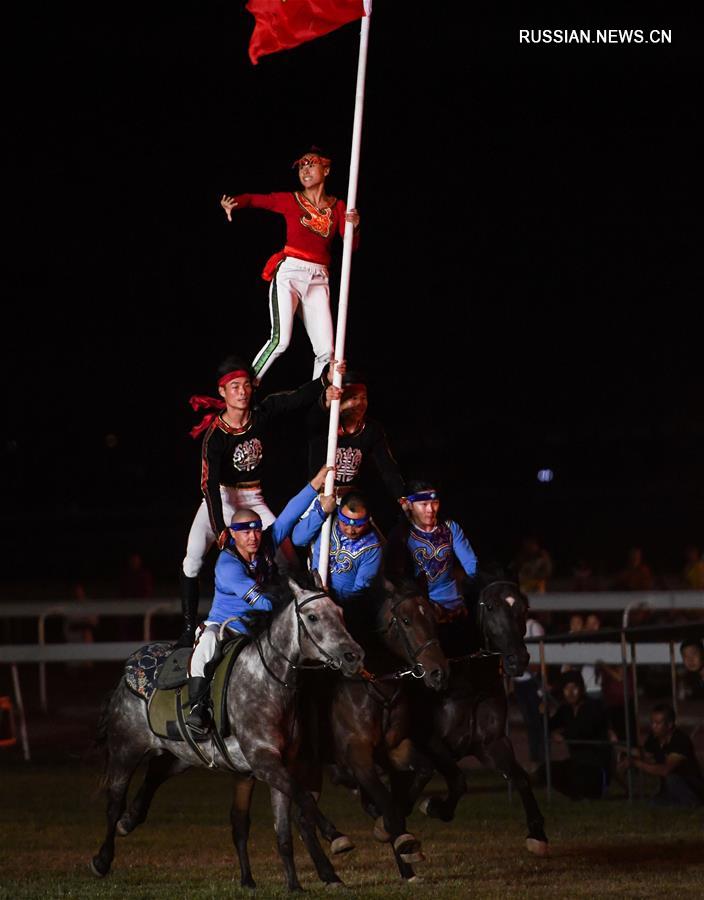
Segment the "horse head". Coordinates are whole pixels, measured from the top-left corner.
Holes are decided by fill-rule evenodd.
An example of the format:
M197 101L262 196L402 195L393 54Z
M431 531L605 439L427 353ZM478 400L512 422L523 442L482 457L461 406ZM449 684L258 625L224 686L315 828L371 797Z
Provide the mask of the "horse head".
M427 599L415 583L410 581L397 586L384 579L384 598L379 610L379 633L388 649L412 666L415 677L423 678L426 686L438 691L446 685L449 675L449 663L439 644L434 616Z
M356 674L363 667L364 651L352 638L346 629L341 609L334 603L323 588L310 589L302 587L293 579L289 577L288 582L294 596L292 604L296 619L300 652L303 661L318 662L337 670L348 677Z
M527 612L529 608L528 598L520 591L519 585L509 579L485 578L477 602L477 618L481 639L482 650L492 653L498 653L502 655L504 671L510 676L522 675L529 663L529 655L524 640Z

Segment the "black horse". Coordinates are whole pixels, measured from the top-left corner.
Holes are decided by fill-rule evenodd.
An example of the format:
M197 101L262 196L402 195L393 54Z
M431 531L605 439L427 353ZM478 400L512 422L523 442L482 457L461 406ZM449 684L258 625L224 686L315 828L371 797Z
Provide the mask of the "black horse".
M415 690L412 739L432 761L437 770L447 781L448 793L445 798L428 798L421 803L421 812L448 822L453 819L458 802L467 789L464 775L456 763L464 757L472 754L486 766L499 772L519 793L525 812L528 829L526 848L538 856L547 856L548 843L544 828L544 820L533 793L527 774L517 762L511 742L506 734L507 703L502 673L511 676L522 674L530 660L524 641L528 601L515 582L505 579L479 577L469 584L466 594L474 640L465 657L451 660L451 672L448 690L436 698ZM424 774L415 779L409 790L407 811L411 809L427 782Z
M302 833L322 880L334 885L340 880L314 837L316 825L328 837L329 824L320 814L312 796L301 787L292 775L300 740L295 702L297 670L307 664L331 665L346 675L355 675L362 665L363 652L346 630L340 610L322 590L301 588L295 581L289 579L266 593L278 602L266 628L242 650L234 664L227 690L227 713L231 733L225 740L227 759L212 740L201 743L201 753L194 752L187 743L157 737L149 728L145 703L128 689L123 678L105 706L99 723L98 742L106 752L105 780L108 796L106 838L90 865L94 875L107 875L114 856L115 834L126 835L145 819L155 791L165 780L194 766L204 766L203 756L239 773L232 816L233 836L243 870L243 885L254 887L246 851L249 820L238 815L237 797L251 795L253 777L266 782L270 786L278 848L290 890L301 889L294 864L290 822L290 800L299 806ZM135 769L145 757L149 759L145 780L129 809L125 808L128 788Z

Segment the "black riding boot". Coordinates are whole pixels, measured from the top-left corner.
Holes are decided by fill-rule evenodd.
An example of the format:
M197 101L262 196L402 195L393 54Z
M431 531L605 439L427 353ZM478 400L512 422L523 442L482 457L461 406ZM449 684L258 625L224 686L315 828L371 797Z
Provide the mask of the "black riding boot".
M204 677L196 676L188 678L188 685L189 701L191 705L191 711L186 720L187 727L198 733L208 733L212 722L210 695L210 679Z
M198 621L199 589L199 577L188 577L181 570L180 577L180 585L182 609L184 620L184 629L176 643L175 648L194 646L195 632Z

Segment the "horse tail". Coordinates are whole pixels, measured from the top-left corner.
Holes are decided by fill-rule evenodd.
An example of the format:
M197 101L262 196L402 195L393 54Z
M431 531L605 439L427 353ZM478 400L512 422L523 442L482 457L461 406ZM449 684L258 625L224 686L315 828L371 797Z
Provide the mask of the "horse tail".
M93 758L97 757L102 759L102 770L98 779L97 792L106 790L108 782L108 762L109 758L108 747L109 728L112 712L112 703L119 686L119 684L104 696L101 702L95 736L88 750L88 756Z

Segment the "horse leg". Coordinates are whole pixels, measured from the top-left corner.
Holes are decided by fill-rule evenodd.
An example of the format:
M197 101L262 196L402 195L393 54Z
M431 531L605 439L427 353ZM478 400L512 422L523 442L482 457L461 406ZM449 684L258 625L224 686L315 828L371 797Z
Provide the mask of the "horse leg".
M270 792L278 851L282 861L289 891L303 891L296 872L292 839L290 810L291 802L290 797L272 786Z
M293 814L302 839L315 868L319 878L325 885L334 886L343 883L337 874L323 851L313 826L301 813L297 807ZM328 823L334 828L332 823Z
M143 757L144 751L140 748L127 750L123 749L120 753L110 750L107 771L107 793L108 797L107 812L107 830L105 839L97 855L93 857L90 866L92 873L101 878L108 874L114 857L115 836L117 824L125 811L127 792L132 775Z
M337 855L353 850L355 846L348 836L343 834L336 828L335 824L324 815L320 809L318 803L322 788L323 767L318 762L297 757L291 768L291 773L297 784L312 794L316 804L316 825L322 836L328 843L332 854Z
M377 775L371 744L355 740L348 743L347 750L347 764L352 771L360 787L377 809L381 811L381 823L377 822L377 830L383 822L383 830L388 833L394 856L401 877L407 880L415 879L415 874L410 863L424 860L419 840L407 832L405 818L395 805L390 794Z
M171 753L166 752L160 755L152 757L149 761L143 783L129 807L119 820L116 827L117 836L126 836L145 821L155 792L163 783L171 777L182 773L190 768L190 764L173 756Z
M540 856L548 856L548 839L544 830L544 820L532 790L527 774L516 760L511 742L506 736L502 736L487 746L485 752L479 757L481 761L498 771L517 789L524 807L528 829L528 834L526 840L526 846L530 853Z
M290 890L299 890L300 888L293 863L293 847L291 839L289 800L293 800L301 810L302 818L313 827L317 827L322 818L315 801L310 793L304 790L297 784L283 764L280 754L268 747L257 747L250 753L252 770L255 777L267 783L271 787L272 803L275 817L277 837L279 849L285 869ZM283 799L278 795L284 795Z
M433 775L434 769L433 763L416 747L410 739L406 738L401 741L398 746L389 751L389 758L393 766L389 774L391 790L394 801L402 810L407 817L412 812L416 800Z
M439 736L434 735L424 747L430 760L439 773L445 778L448 790L447 796L443 799L432 797L428 798L421 803L419 808L422 813L445 822L451 822L454 818L457 806L461 798L467 791L465 776L456 763L453 755Z
M253 878L248 853L248 841L251 821L250 816L251 799L256 782L252 777L235 777L235 783L233 795L233 801L230 814L233 840L238 856L241 873L241 887L255 889L256 885Z

